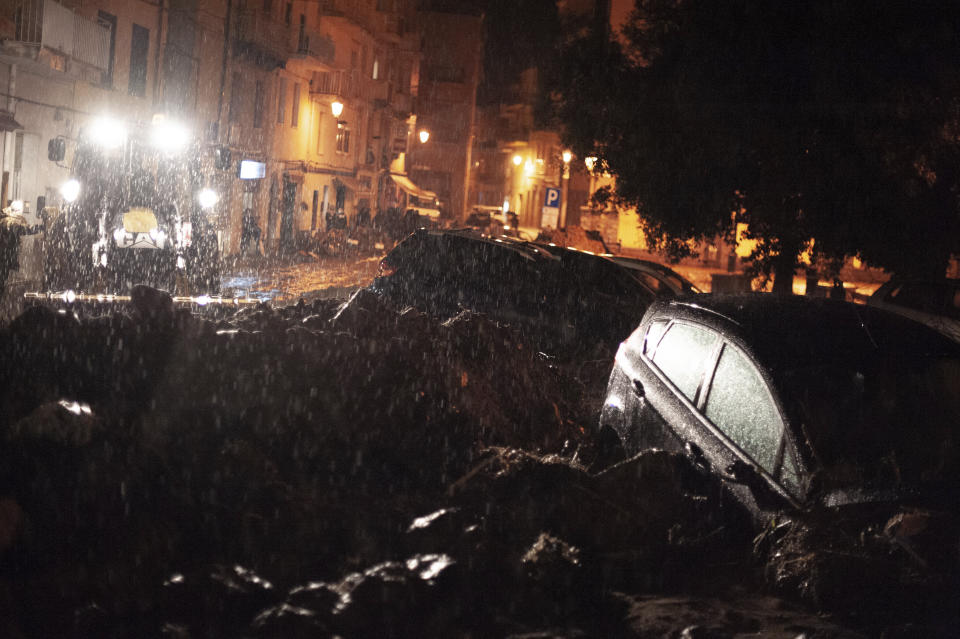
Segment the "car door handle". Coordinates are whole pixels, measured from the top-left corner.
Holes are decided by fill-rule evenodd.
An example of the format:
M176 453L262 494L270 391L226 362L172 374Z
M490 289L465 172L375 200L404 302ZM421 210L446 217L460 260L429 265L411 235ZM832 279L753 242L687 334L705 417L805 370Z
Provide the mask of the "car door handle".
M632 379L632 388L635 394L639 397L645 397L645 391L644 387L642 383L639 379Z

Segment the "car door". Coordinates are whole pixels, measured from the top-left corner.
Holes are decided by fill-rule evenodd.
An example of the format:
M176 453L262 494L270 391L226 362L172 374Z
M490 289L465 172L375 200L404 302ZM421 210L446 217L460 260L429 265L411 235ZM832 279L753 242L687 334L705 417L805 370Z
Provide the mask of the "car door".
M612 375L606 410L614 410L613 402L618 402L622 423L618 429L626 449L631 453L650 447L680 450L698 424L696 403L705 375L715 360L718 341L716 334L697 324L664 319L653 321L630 337L618 351L616 368Z
M779 502L787 505L799 492L799 473L795 455L786 432L786 424L779 403L755 361L742 349L728 341L724 341L714 368L697 403L700 420L696 445L714 473L722 478L734 496L753 512L765 510ZM732 472L739 462L741 469L748 467L753 469L745 474Z

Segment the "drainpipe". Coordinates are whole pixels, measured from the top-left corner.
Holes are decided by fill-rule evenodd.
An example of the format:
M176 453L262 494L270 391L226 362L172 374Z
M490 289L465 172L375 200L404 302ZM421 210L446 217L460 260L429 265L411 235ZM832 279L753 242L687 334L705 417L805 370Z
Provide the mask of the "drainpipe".
M3 190L0 194L0 208L5 208L11 199L10 195L13 190L13 158L11 157L14 152L13 136L16 134L12 131L5 131L3 135L3 146L1 160L3 165L0 169L0 179L2 183ZM11 63L9 67L6 108L10 113L14 113L16 102L14 97L16 90L17 64Z
M222 64L220 84L220 92L218 101L217 122L217 132L218 142L223 140L222 131L222 110L224 98L224 94L227 71L231 32L232 0L227 0L224 33L224 45L222 57Z
M161 61L165 53L166 44L165 41L165 28L166 22L164 13L168 14L167 5L168 0L160 0L158 3L157 28L157 47L155 59L155 67L153 97L153 102L155 107L159 106L161 99L161 92L163 84L161 74ZM166 111L165 107L161 110Z

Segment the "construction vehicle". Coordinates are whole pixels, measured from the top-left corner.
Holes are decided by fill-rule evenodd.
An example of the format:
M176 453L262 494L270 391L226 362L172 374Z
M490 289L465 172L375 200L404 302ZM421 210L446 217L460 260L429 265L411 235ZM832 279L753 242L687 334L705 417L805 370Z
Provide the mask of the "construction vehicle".
M217 239L208 218L217 203L217 194L209 188L198 189L201 173L197 146L184 126L158 118L151 125L129 132L122 121L101 118L92 121L81 133L73 154L70 179L60 188L65 206L46 211L45 286L50 291L119 295L127 293L137 284L146 284L180 295L215 294L219 291L220 261ZM53 139L48 146L49 160L64 161L65 143Z

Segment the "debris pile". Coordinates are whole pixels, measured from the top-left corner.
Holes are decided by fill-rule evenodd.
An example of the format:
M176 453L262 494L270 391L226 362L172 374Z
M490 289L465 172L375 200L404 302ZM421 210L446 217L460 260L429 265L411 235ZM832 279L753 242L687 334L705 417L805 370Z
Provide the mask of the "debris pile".
M281 308L208 309L203 315L175 309L160 291L139 289L131 311L99 315L33 307L0 331L0 636L342 637L390 636L645 636L650 630L676 637L704 622L699 595L725 593L733 600L761 587L748 527L718 497L719 488L674 454L652 450L597 473L589 467L595 413L613 355L596 352L557 357L536 352L519 332L467 312L440 322L411 309L394 309L362 290L346 304L324 301ZM710 632L766 627L775 614L751 609L731 616ZM803 612L778 610L799 628L838 628ZM690 593L682 612L665 622L663 593ZM770 546L769 555L795 563L786 535ZM917 522L901 521L890 533L904 535Z

